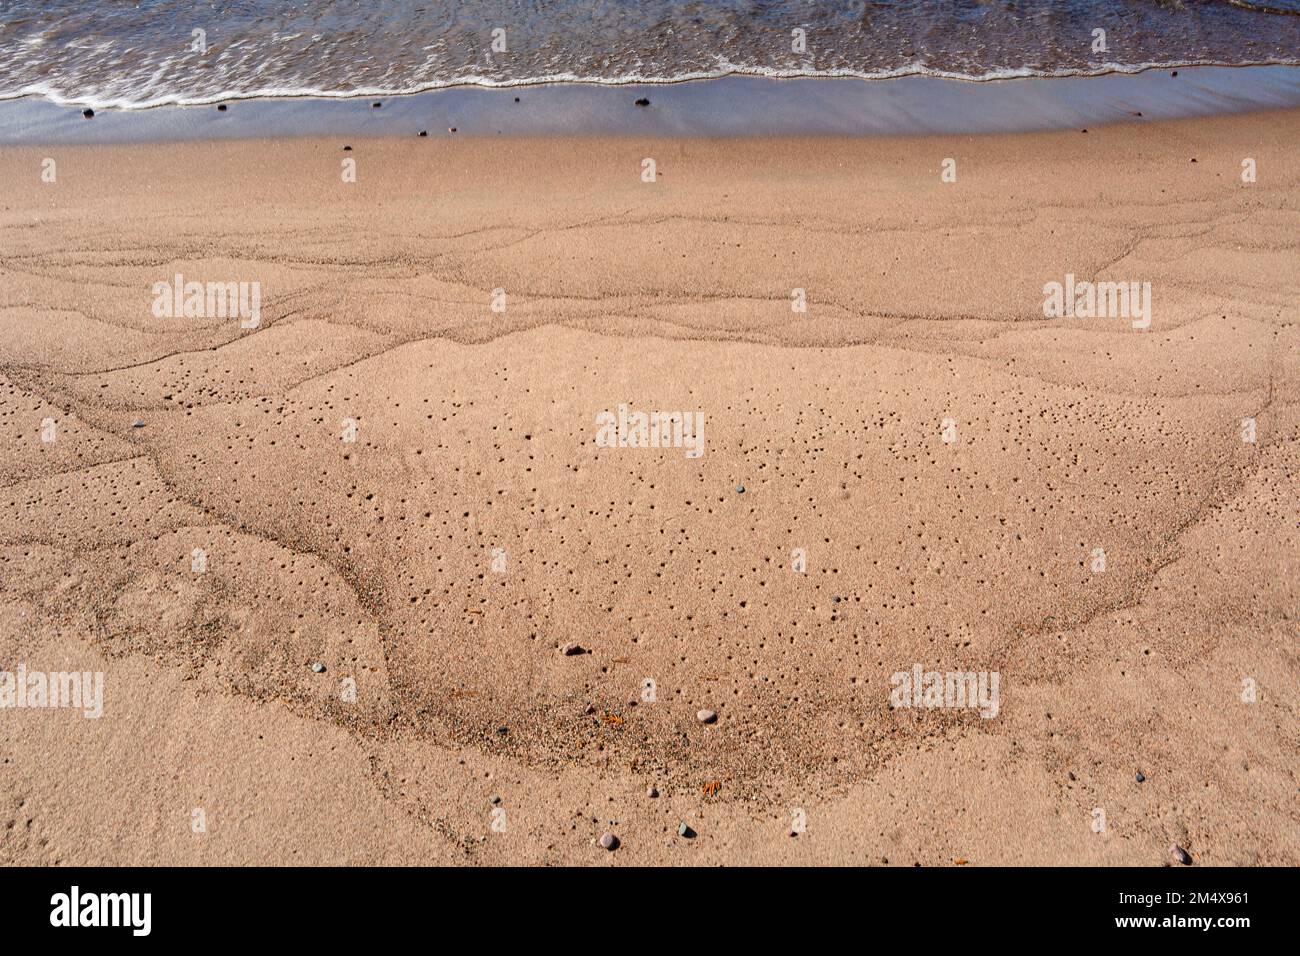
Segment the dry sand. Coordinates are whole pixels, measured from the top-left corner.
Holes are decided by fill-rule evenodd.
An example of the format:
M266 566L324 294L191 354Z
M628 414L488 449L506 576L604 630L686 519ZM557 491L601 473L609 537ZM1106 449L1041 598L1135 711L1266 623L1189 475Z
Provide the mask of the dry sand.
M1300 864L1296 728L1300 401L1300 111L988 138L701 140L458 138L260 141L0 151L0 669L104 671L104 716L52 709L0 709L0 862L47 864L405 863L496 864L1167 864L1176 841L1200 864ZM190 280L260 282L263 320L253 331L228 318L154 318L152 285L180 273ZM1066 276L1151 282L1153 320L1043 318L1043 286ZM891 675L913 669L999 673L1000 709L988 720L969 708L890 708ZM596 415L618 407L704 412L705 450L597 447ZM957 159L957 182L940 181L943 159ZM357 182L341 181L341 160L356 160Z

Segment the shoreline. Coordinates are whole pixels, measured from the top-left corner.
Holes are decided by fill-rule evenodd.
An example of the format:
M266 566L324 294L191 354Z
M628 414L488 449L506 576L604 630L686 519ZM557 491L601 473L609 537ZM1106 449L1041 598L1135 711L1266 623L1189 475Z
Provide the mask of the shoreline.
M36 88L0 96L0 102L27 99L44 100L63 107L138 111L166 107L198 107L245 101L276 100L355 100L415 96L457 89L517 90L541 86L648 87L668 87L688 83L737 78L769 80L832 80L851 79L869 83L914 77L923 77L967 83L984 83L1008 80L1083 79L1114 75L1138 75L1151 72L1208 68L1223 69L1300 68L1300 61L1275 60L1235 63L1196 60L1132 64L1108 63L1091 70L1065 68L1051 73L1024 68L976 75L917 67L872 73L846 69L815 71L730 68L713 72L701 72L670 76L631 75L615 78L584 77L570 73L498 81L479 76L467 76L409 89L363 88L347 91L307 88L237 92L186 99L168 98L125 105L119 102L60 96Z
M425 134L429 137L624 136L699 138L757 136L899 136L1038 132L1092 126L1259 112L1300 106L1300 66L1197 66L1079 75L974 80L915 74L870 80L853 77L777 78L735 74L716 78L644 84L566 83L544 85L458 86L375 99L370 96L234 99L217 104L95 110L93 119L84 118L80 107L29 97L0 101L0 145L81 144L324 136L397 137Z

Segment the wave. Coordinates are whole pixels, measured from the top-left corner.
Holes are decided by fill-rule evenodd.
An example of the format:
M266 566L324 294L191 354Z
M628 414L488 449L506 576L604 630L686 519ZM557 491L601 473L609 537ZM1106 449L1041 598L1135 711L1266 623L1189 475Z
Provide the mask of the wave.
M1209 66L1235 68L1266 66L1300 66L1300 58L1225 63L1213 60L1193 59L1138 63L1104 63L1088 68L1071 67L1046 70L1024 67L991 70L976 74L934 68L918 63L882 70L857 70L846 68L819 70L758 67L731 64L714 70L692 71L668 75L631 74L609 77L585 76L567 72L538 76L506 78L468 74L406 86L388 87L376 86L342 90L308 86L255 88L189 95L171 93L146 99L127 97L97 98L93 96L69 95L55 87L35 84L0 94L0 101L36 96L58 105L80 108L138 110L169 106L203 106L247 100L286 99L376 99L406 96L454 88L506 89L559 84L602 86L667 85L737 76L763 77L773 79L852 79L871 81L920 76L978 83L1035 78L1095 77L1116 74L1132 75L1149 71Z
M899 0L494 0L386 0L381 4L342 0L244 0L197 5L191 0L154 0L141 4L53 0L1 0L0 13L0 99L34 96L78 107L132 109L250 99L392 97L457 87L514 88L544 84L659 85L734 76L878 80L917 75L980 82L1029 77L1075 77L1194 66L1300 65L1300 16L1300 0Z

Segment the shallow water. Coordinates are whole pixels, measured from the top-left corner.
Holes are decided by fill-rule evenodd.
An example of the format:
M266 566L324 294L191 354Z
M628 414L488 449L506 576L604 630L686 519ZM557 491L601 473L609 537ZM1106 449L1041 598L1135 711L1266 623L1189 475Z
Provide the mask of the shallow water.
M88 3L83 0L0 0L0 98L40 95L59 103L134 108L171 103L196 104L251 97L394 95L461 85L514 86L548 82L658 83L728 75L889 77L919 73L968 79L1134 72L1150 66L1300 64L1300 0L1069 0L1052 3L1027 0L693 0L637 0L633 2L531 2L527 0L464 0L455 3L341 0L245 0L197 5L189 0L143 0L139 3ZM1094 30L1105 30L1105 50L1096 49Z
M926 76L907 76L865 84L853 79L778 79L738 76L660 86L606 86L587 84L552 84L517 90L465 86L385 99L381 109L372 108L370 99L266 99L232 104L223 112L209 105L99 112L88 122L77 109L30 97L0 103L0 146L28 143L99 143L198 139L336 135L414 137L420 130L433 137L619 135L665 137L723 137L777 135L850 135L1011 133L1277 109L1300 106L1300 66L1200 67L1094 77L1032 78L973 83ZM650 101L644 109L634 104L641 97Z

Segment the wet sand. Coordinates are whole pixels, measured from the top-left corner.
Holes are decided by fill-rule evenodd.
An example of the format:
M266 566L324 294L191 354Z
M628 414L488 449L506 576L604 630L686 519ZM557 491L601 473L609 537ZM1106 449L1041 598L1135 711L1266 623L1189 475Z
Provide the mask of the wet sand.
M865 81L855 78L776 78L737 75L716 79L663 84L560 83L499 88L466 85L414 94L331 98L232 99L179 107L116 109L95 101L54 102L34 97L0 101L0 145L93 144L318 136L322 129L353 138L416 136L422 129L432 138L587 136L613 137L898 136L1006 133L1081 128L1114 123L1149 124L1156 121L1300 107L1300 67L1275 65L1242 67L1198 66L1085 76L1039 77L969 81L926 75L912 75ZM85 106L95 110L91 122L82 115Z
M104 716L51 709L0 709L0 863L1167 864L1176 842L1199 864L1297 864L1297 507L1300 111L1010 136L734 139L316 139L10 148L0 153L0 426L0 669L104 671ZM1067 277L1151 283L1151 328L1139 332L1127 318L1044 318L1043 285ZM597 415L620 407L703 413L704 452L597 444ZM922 670L999 673L998 711L890 706L893 674ZM156 317L154 285L184 279L260 283L258 327L225 316Z

